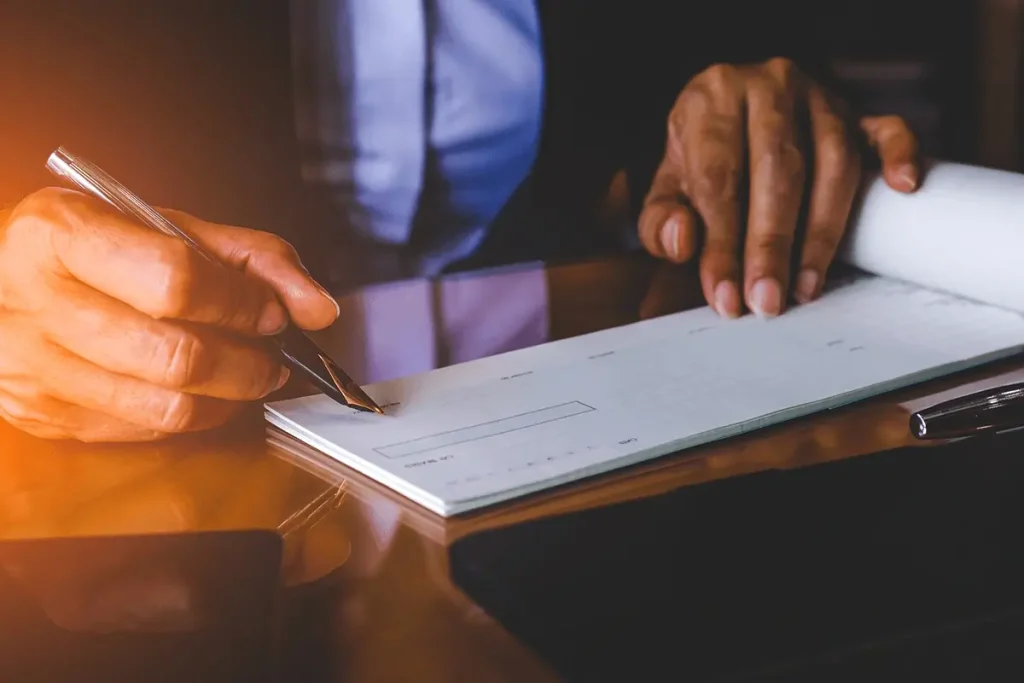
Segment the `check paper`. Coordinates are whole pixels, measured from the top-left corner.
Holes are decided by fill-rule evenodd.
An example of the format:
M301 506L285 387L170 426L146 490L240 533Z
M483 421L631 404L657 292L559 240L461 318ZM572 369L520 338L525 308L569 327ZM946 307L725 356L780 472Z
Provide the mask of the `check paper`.
M890 278L866 275L841 283L814 303L797 307L774 319L722 319L707 307L448 367L367 387L367 393L389 413L386 417L357 413L319 395L266 405L267 420L281 430L444 516L457 514L879 394L1019 352L1024 344L1024 319L1020 314Z

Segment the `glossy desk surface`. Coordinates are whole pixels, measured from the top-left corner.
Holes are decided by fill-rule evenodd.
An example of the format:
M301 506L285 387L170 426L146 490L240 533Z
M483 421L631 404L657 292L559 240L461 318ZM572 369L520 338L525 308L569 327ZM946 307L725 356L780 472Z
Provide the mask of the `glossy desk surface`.
M4 540L89 538L264 529L283 538L281 611L287 623L277 626L285 680L376 681L557 681L556 672L465 596L450 580L448 550L453 542L477 531L640 498L742 474L840 461L913 444L906 421L914 403L1020 374L1012 362L876 399L853 407L674 456L576 485L454 519L440 519L346 468L319 462L307 450L269 438L259 409L228 431L155 444L107 446L38 441L0 425L0 535ZM457 276L447 290L435 283L406 283L361 293L342 303L351 343L346 367L359 366L358 356L376 359L362 370L364 381L592 331L700 304L695 278L688 270L669 270L642 259L624 258L545 268L541 266ZM104 610L87 594L96 581L83 583L76 598L49 589L41 577L35 594L48 618L72 630L104 632L146 630L146 611L166 612L169 598L128 592L127 603ZM91 558L69 559L66 573L86 572ZM398 323L407 333L396 336L369 322L371 318L386 326ZM434 322L416 329L416 319Z

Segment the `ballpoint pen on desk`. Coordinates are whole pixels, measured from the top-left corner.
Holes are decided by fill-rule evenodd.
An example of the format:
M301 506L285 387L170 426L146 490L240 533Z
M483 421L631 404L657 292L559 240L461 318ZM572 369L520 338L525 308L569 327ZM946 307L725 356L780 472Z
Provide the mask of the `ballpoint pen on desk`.
M970 436L982 433L1004 431L1024 426L1024 383L1016 383L980 391L944 402L915 413L910 417L910 428L915 437L923 440L946 439Z
M122 213L149 228L182 240L198 253L213 262L221 262L209 253L190 236L95 165L61 147L51 154L46 165L51 173L73 184L79 190L107 202ZM274 339L287 365L307 378L321 391L341 404L363 412L373 412L383 415L384 411L333 361L309 337L296 327L290 326Z

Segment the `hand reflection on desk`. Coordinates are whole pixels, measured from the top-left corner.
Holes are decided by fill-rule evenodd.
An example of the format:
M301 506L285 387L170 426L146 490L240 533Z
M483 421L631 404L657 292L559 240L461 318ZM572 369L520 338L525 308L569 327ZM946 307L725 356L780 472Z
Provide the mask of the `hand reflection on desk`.
M268 453L259 432L245 436L229 433L129 446L104 446L40 440L5 427L0 436L0 547L34 539L104 539L243 530L265 530L284 535L283 579L289 586L307 583L328 576L347 560L350 550L348 535L330 516L342 502L343 492L310 476ZM30 554L0 552L0 567L28 591L55 624L73 631L189 630L202 621L201 607L173 563L128 562L124 552L134 552L131 545L97 543L105 551L86 554L69 563L53 565Z
M79 554L68 562L55 563L50 556L0 544L0 571L5 571L55 625L67 631L82 633L167 633L199 630L207 621L203 604L195 592L195 587L171 565L161 562L141 562L131 551L133 545L129 542L120 546L86 549L94 551ZM60 544L65 539L51 539Z

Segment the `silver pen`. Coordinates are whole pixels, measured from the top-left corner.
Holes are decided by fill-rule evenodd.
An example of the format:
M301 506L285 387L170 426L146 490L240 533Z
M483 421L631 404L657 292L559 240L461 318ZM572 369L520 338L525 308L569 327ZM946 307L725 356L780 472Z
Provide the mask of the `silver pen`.
M212 262L224 265L183 230L147 204L94 164L60 147L50 155L46 165L48 170L56 176L65 180L81 191L106 202L128 217L132 218L144 226L169 236L181 239L199 254ZM385 413L338 365L305 334L290 324L274 341L287 365L308 379L325 394L343 405L364 412Z
M920 440L950 439L1011 430L1024 426L1024 383L1017 383L990 388L946 401L914 413L910 420L910 427L913 435Z

